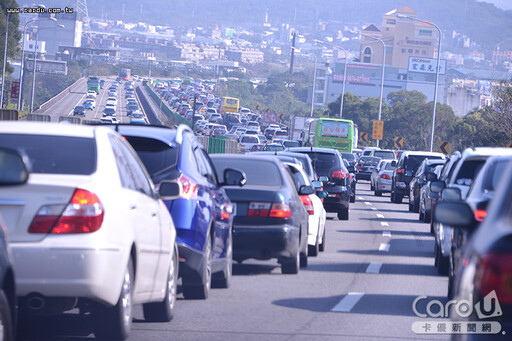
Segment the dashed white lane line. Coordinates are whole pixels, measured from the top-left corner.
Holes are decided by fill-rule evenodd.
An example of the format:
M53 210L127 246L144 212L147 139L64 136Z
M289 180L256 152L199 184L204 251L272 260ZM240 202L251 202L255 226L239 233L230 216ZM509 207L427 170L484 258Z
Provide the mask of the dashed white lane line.
M386 222L381 222L381 226L388 226L390 225Z
M372 205L372 203L370 202L365 202L366 205Z
M358 200L364 200L364 197L358 197Z
M382 266L382 263L375 262L371 262L367 268L366 271L366 273L377 274L379 273Z
M373 207L371 207L371 210L375 211L379 210L377 208Z
M381 243L379 247L379 251L388 252L389 252L390 245L386 243Z
M384 215L380 214L375 215L379 218L384 218Z
M389 231L383 231L383 237L391 237L391 232Z
M359 301L364 295L364 293L354 292L350 292L344 297L340 301L335 307L331 309L331 311L336 312L350 312L353 308Z

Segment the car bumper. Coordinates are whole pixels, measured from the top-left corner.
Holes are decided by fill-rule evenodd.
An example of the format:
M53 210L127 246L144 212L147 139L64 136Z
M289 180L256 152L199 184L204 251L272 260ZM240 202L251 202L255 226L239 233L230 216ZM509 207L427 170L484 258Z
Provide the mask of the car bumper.
M234 226L233 231L233 259L240 261L251 258L258 259L285 258L290 258L297 253L299 234L299 229L291 225L281 225L277 226L266 226L262 227L246 226Z
M361 172L360 173L356 173L356 180L365 180L369 181L371 178L371 173Z
M391 192L391 181L378 181L376 186L379 191L382 192Z
M404 182L396 182L395 185L395 193L401 195L407 195L409 194L408 187L408 183Z
M41 244L35 245L31 243L11 243L14 260L14 265L16 276L17 296L23 296L33 293L38 293L44 296L55 297L74 297L87 298L104 303L115 305L118 299L129 256L129 250L123 250L117 246L109 247L100 247L74 246L58 247Z
M333 192L335 191L328 191L328 196L324 200L323 205L326 212L338 212L340 209L349 207L350 191L348 191L346 187L342 187L342 190L338 192L339 191Z

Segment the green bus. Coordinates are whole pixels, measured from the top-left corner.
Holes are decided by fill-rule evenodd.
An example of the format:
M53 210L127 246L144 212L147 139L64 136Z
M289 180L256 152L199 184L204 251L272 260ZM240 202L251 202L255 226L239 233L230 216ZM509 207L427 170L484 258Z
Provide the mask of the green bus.
M309 146L325 148L336 149L342 152L352 152L353 148L355 135L354 132L354 124L351 120L328 118L312 118L305 121L304 132L302 139L304 146Z
M90 90L95 91L98 95L100 91L100 78L98 77L92 76L88 78L87 85L88 91Z

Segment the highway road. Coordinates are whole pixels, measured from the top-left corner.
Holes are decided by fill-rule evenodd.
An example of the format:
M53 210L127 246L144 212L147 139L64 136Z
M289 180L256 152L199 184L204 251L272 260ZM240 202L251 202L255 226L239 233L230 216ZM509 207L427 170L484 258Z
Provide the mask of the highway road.
M141 307L137 305L130 340L210 340L435 340L447 340L448 336L417 335L412 332L412 324L417 321L435 321L435 318L420 318L413 312L413 303L419 295L429 296L418 307L418 312L426 312L426 302L435 299L446 303L447 278L436 274L433 257L434 241L428 225L418 221L418 215L407 212L407 204L392 204L388 194L377 198L369 190L369 182L359 182L357 186L357 201L351 205L350 221L340 221L332 214L328 214L326 250L317 257L310 257L308 267L301 270L298 275L282 275L277 261L249 261L234 265L232 286L228 289L214 289L207 300L184 300L180 293L174 320L168 323L145 323ZM93 337L88 317L72 313L56 318L46 318L34 321L28 326L21 326L24 333L23 340L84 340Z
M76 105L80 105L85 101L87 92L87 82L83 81L63 98L47 108L45 108L44 112L37 112L40 114L51 115L51 122L59 122L59 116L73 116L73 110ZM77 115L81 120L94 121L98 121L102 117L103 111L108 97L108 89L114 81L116 77L105 78L105 83L103 88L97 96L96 101L96 107L92 110L87 110L84 116ZM130 119L127 115L125 98L124 81L118 87L117 98L118 102L117 107L117 114L116 116L121 123L130 123ZM135 86L139 85L136 81L134 85Z

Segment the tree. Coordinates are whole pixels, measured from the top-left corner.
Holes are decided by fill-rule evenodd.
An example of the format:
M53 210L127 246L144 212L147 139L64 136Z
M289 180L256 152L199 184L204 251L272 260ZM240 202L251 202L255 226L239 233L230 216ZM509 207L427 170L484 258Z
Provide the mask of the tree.
M7 57L8 59L16 56L19 54L20 50L18 46L21 38L21 33L18 28L19 24L19 14L15 13L11 13L9 16L9 30L8 34ZM6 8L18 8L19 6L15 0L0 0L0 5L1 9L0 18L0 62L2 66L4 62L3 58L3 54L5 43L5 35L6 29L7 17ZM13 68L7 62L6 69L6 73L9 74L13 72ZM0 67L0 74L2 69Z

